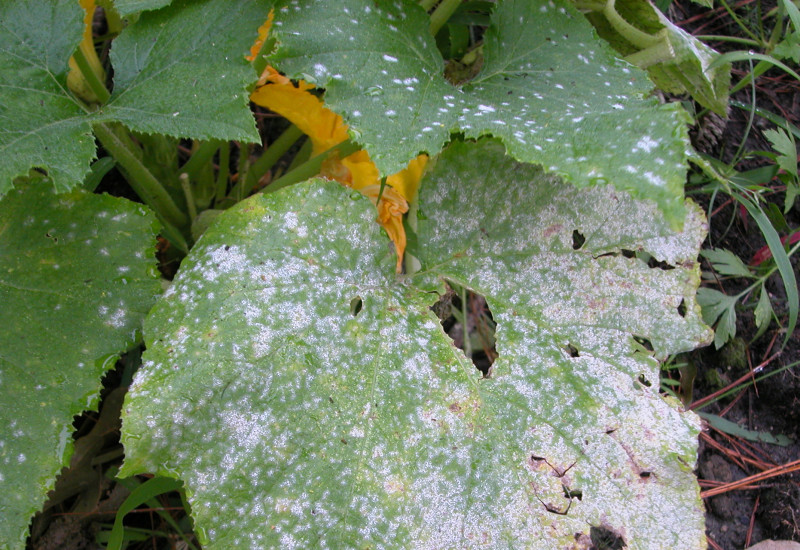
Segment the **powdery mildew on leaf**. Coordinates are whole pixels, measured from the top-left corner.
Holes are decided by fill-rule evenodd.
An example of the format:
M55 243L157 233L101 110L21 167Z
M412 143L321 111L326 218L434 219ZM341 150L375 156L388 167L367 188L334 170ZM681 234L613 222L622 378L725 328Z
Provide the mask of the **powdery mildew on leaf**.
M693 472L699 421L658 396L658 363L631 335L649 339L660 353L689 349L709 337L693 298L699 278L694 260L703 232L702 219L691 206L685 234L672 234L652 204L639 203L612 189L581 191L507 158L495 142L450 147L423 183L421 202L427 216L418 229L423 272L396 279L394 264L368 201L335 183L315 181L250 199L222 215L196 245L173 284L146 321L146 362L137 375L123 410L124 475L148 471L184 479L198 529L207 548L588 548L590 526L603 526L622 535L630 548L701 548L704 542L703 513ZM485 294L497 319L500 357L486 380L449 340L429 308L444 277L461 282ZM654 241L651 254L679 262L673 269L650 268L639 259L614 255L623 247L642 248ZM587 236L583 248L573 248L573 227ZM350 306L360 297L362 310Z
M674 222L683 218L682 192L685 172L686 119L677 105L659 107L657 99L649 96L653 86L644 71L616 58L610 46L597 38L592 27L570 2L558 0L508 0L497 4L484 39L482 71L471 81L457 88L444 80L444 64L428 29L428 17L414 2L375 3L369 0L294 0L277 4L273 31L279 46L270 60L293 77L303 78L326 89L326 104L343 116L383 173L395 173L422 150L436 155L453 131L462 131L471 138L489 134L502 139L511 155L522 161L542 164L547 170L581 186L609 184L655 201ZM642 173L638 168L645 157L652 168ZM614 140L597 139L613 134Z
M114 365L114 358L134 342L135 334L161 288L153 257L156 229L155 217L141 206L126 200L76 191L56 196L48 186L33 185L11 191L0 203L0 439L0 548L24 548L30 516L41 507L62 466L68 463L72 450L73 416L96 406L103 374Z

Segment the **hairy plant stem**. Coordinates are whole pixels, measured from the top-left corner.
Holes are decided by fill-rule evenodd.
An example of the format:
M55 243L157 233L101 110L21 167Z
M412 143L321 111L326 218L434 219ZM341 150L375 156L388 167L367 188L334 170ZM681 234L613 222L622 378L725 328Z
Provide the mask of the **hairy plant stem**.
M332 154L338 154L339 158L343 159L361 149L359 145L349 140L343 142L312 158L273 182L265 188L264 192L269 193L277 191L283 188L299 182L304 181L320 173L323 162Z
M81 47L75 50L73 57L85 81L97 98L99 103L106 103L110 97L110 93L93 69L89 61L84 54Z
M188 175L186 172L180 174L179 179L185 198L190 220L195 220L197 216L197 210Z
M436 5L437 1L438 0L419 0L419 4L425 11L429 11Z
M637 28L624 19L615 9L615 0L607 0L604 8L603 13L613 28L628 41L637 47L643 49L649 48L661 42L662 38L661 34L652 35Z
M213 157L216 152L221 146L222 142L218 140L209 140L202 143L186 162L179 170L179 174L186 173L190 178L194 178L201 168L207 164Z
M667 41L663 41L629 55L624 58L628 62L644 69L658 63L669 61L675 58L674 52Z
M214 201L214 205L216 208L224 198L227 192L227 187L229 175L230 151L230 145L226 142L219 148L219 169L216 181L216 188Z
M237 183L232 194L237 194L241 191L242 196L246 196L250 194L259 181L292 146L304 135L302 131L294 125L291 125L272 143L268 147L264 153L252 164L248 170L245 178Z
M458 8L461 4L461 0L442 0L432 13L430 17L430 31L433 36L435 36L441 28L445 25L452 15Z
M106 123L94 124L94 133L102 145L125 171L128 176L128 182L140 198L158 214L164 220L177 227L184 227L188 222L187 217L175 203L164 187L146 167L127 143Z

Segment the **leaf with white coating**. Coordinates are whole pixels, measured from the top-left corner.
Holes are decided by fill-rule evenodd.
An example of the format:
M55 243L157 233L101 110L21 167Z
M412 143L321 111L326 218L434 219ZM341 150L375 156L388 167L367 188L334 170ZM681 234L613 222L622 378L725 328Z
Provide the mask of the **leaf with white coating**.
M41 507L62 466L68 463L72 450L73 415L96 408L103 374L114 366L114 358L134 343L142 321L162 289L154 259L156 218L142 206L123 199L76 190L57 196L48 185L38 184L15 188L0 203L0 386L0 548L24 548L30 516Z
M633 337L650 340L659 355L689 349L710 338L694 298L699 279L696 256L706 228L700 211L689 204L684 233L673 233L656 207L608 187L581 191L534 167L513 162L495 142L448 147L423 182L420 203L428 218L419 220L417 254L424 269L415 275L395 277L393 258L368 201L335 183L317 180L247 200L221 215L196 244L169 290L145 322L147 350L123 409L124 475L145 471L183 478L201 540L207 548L559 548L589 545L591 526L617 531L632 549L695 549L704 547L703 511L693 471L699 421L658 394L658 362ZM498 321L497 344L500 355L487 379L450 342L430 309L445 278L484 292ZM652 267L625 250L648 252L659 264ZM584 245L574 248L573 229L585 235Z
M618 58L570 2L559 0L507 0L496 5L484 38L482 70L463 86L455 86L444 79L444 62L428 30L429 18L419 6L409 1L376 4L370 0L311 0L277 4L272 32L278 41L275 53L268 60L292 77L301 78L326 89L325 103L344 118L359 143L363 144L382 173L394 174L421 151L436 155L454 131L474 137L490 134L503 140L510 154L521 161L536 163L582 187L609 184L655 201L675 223L683 219L682 195L686 168L686 117L678 105L661 106L650 94L654 86L643 71ZM321 14L310 23L308 13ZM649 169L639 169L644 158Z

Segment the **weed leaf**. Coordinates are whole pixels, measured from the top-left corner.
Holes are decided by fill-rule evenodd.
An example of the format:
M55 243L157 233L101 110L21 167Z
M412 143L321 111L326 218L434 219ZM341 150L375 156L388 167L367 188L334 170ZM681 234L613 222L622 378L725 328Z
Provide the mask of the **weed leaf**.
M780 168L797 178L798 176L797 149L793 137L782 128L765 130L764 135L770 141L778 155L777 161Z
M699 422L658 394L659 364L641 342L649 341L657 356L689 349L711 338L693 297L700 278L695 258L704 235L702 212L690 203L683 233L673 233L655 206L608 187L580 190L534 167L512 161L497 142L449 146L422 184L417 254L423 269L414 274L395 276L394 262L368 199L331 181L316 180L246 200L220 216L192 249L171 287L146 320L147 351L127 398L122 420L126 460L121 476L146 471L183 479L204 548L470 548L506 546L551 549L591 540L590 526L603 524L640 548L698 548L704 545L703 509L693 471ZM488 379L451 343L431 309L446 278L485 294L495 315L499 356ZM661 270L621 251L641 249L674 268ZM576 229L585 235L585 244L576 251L572 236Z
M724 249L715 248L713 249L705 249L701 251L701 255L709 260L716 271L721 275L750 278L754 278L752 272L748 269L740 258L731 252Z
M714 344L717 349L721 348L725 343L736 335L736 314L735 307L738 300L738 296L729 296L721 292L711 288L703 287L698 290L697 295L697 301L702 306L703 318L706 323L711 326L716 324L715 331Z

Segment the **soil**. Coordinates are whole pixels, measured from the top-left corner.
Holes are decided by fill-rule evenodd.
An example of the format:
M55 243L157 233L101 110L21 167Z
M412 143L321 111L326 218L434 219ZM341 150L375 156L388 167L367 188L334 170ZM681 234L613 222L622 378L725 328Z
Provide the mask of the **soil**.
M800 337L797 330L781 349L785 333L774 323L764 335L754 340L757 331L752 306L737 314L737 338L718 352L711 347L696 351L687 358L698 368L693 397L697 400L718 390L758 367L764 366L758 374L779 373L747 388L742 393L711 404L703 412L719 415L749 430L788 436L792 441L786 446L748 441L708 428L701 437L697 473L702 489L738 480L775 466L790 463L800 457L800 370L796 367L779 372L782 367L800 362ZM735 490L705 499L707 530L711 549L738 550L767 539L800 541L800 474L794 473L764 480L747 489ZM772 150L762 131L774 126L756 115L748 132L749 112L731 107L727 120L712 114L700 119L692 134L694 147L709 155L729 163L742 143L746 152ZM713 208L709 237L704 246L728 249L746 262L766 244L757 226L742 210L731 203L718 210L721 200ZM797 125L800 100L798 84L782 72L770 70L756 81L755 104ZM691 33L738 36L742 33L724 9L705 10L690 2L672 3L670 18ZM780 278L775 274L766 284L779 319L786 320L785 292ZM741 291L745 286L741 279L720 280L711 286L729 294ZM763 156L749 155L736 166L739 171L751 170L769 162ZM775 191L768 196L782 212L784 195L780 182L776 180L765 184ZM741 18L753 17L756 12L753 2L739 2L736 13ZM786 216L786 224L795 230L800 224L800 208L796 205ZM732 98L747 105L753 101L752 91L747 87ZM734 49L733 44L720 42L710 44L719 51ZM733 83L745 75L741 66L734 70ZM701 195L694 197L709 210L708 198ZM793 257L793 265L797 274L798 260ZM761 9L765 14L772 6L765 6Z

